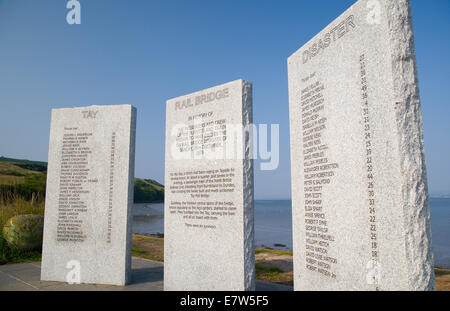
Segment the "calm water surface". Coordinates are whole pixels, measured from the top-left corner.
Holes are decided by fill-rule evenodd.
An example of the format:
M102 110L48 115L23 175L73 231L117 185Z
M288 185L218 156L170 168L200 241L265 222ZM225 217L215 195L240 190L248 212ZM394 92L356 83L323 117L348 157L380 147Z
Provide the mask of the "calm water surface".
M292 249L292 227L291 204L291 200L257 200L255 203L255 241L257 247L265 246L274 248L285 249ZM450 268L450 198L430 198L433 246L436 266ZM164 232L164 203L157 204L135 204L133 212L133 232L140 234L155 234Z

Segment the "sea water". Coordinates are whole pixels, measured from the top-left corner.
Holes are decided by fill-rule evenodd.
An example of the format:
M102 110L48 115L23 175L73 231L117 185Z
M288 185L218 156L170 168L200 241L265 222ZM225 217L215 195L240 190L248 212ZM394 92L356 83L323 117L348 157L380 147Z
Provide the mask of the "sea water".
M292 225L291 200L255 200L255 246L292 250ZM433 247L435 258L435 265L444 268L450 268L450 198L431 198L430 201ZM133 232L138 234L151 235L162 234L164 231L164 204L159 203L157 204L135 204L133 211Z

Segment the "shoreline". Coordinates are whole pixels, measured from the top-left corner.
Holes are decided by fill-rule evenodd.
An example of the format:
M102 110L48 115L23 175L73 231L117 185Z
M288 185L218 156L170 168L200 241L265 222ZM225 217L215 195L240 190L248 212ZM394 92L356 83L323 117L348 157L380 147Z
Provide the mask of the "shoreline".
M268 248L255 248L255 264L256 280L269 282L282 285L293 286L293 252L291 251ZM133 256L153 260L160 257L159 261L163 262L164 256L164 239L159 237L133 234ZM450 269L446 269L435 267L436 287L436 291L450 291Z

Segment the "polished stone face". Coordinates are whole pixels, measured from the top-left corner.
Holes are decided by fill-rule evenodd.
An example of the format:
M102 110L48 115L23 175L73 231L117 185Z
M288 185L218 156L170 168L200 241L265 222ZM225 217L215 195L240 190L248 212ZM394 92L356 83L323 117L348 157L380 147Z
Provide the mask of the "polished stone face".
M49 151L42 264L41 280L52 281L123 285L127 283L131 267L131 209L133 201L135 132L136 122L136 109L129 105L120 106L95 106L52 110Z
M424 156L422 127L411 17L408 0L360 0L288 59L290 110L293 215L294 277L296 290L428 290L434 288L434 280L426 173Z
M166 120L165 213L164 290L254 290L253 201L253 162L248 151L251 141L244 133L244 127L252 122L252 97L251 84L242 80L232 82L167 101Z

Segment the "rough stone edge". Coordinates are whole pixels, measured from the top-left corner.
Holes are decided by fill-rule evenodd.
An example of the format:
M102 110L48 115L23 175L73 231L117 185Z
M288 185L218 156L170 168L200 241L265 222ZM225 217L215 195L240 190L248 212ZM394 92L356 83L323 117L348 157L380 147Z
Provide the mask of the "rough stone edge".
M46 232L49 226L48 221L50 210L51 209L46 207L49 206L50 195L46 195L44 205L44 223L43 240L41 256L40 281L48 281L48 273L45 268L45 263L48 259L47 250L48 248L46 240ZM46 194L48 194L50 189L50 173L53 166L52 155L51 150L52 142L54 139L54 123L56 110L54 107L51 111L49 139L48 143L47 162L46 187Z
M435 290L434 261L432 249L429 201L428 196L427 175L425 161L424 141L417 72L413 29L410 0L385 0L387 12L391 52L396 115L395 114L398 136L398 146L400 154L401 186L404 218L405 244L409 286L409 290Z
M244 279L244 289L247 291L255 291L255 266L254 243L254 178L253 174L252 139L253 110L252 103L252 84L246 81L242 81L242 119L244 130L244 147L243 170L243 200L244 222Z
M137 111L135 107L131 106L130 114L131 114L130 130L129 153L129 175L128 196L127 219L125 255L125 285L130 283L131 279L132 263L132 208L134 201L134 187L135 153L136 129Z

